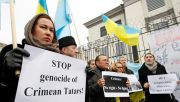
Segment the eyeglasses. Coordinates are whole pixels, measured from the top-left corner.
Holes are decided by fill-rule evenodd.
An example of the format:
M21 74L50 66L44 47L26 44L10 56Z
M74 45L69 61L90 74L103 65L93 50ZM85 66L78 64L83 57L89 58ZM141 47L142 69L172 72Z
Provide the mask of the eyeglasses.
M122 68L124 67L115 67L118 69Z

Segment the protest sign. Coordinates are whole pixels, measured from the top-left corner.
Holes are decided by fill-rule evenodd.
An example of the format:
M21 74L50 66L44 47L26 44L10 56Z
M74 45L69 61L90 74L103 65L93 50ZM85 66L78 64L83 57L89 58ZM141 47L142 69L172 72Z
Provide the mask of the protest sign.
M103 88L105 97L129 97L129 94L128 89L126 85L127 79L127 74L124 74L115 72L111 72L103 71L102 74L102 76L105 81L105 86Z
M178 80L176 74L162 74L160 75L152 75L148 76L148 81L150 85L149 90L151 95L152 94L168 94L173 93L173 92L177 85L176 81Z
M136 75L128 75L128 79L130 82L130 87L128 88L129 90L129 92L133 92L142 91L143 90L141 85L139 81L137 80Z
M85 100L85 89L86 77L85 70L86 62L57 53L52 52L38 48L27 45L26 44L25 49L30 53L30 57L26 58L24 56L23 61L21 73L18 85L18 87L16 95L15 102L61 102L59 101L70 102L74 101L77 102L84 102Z

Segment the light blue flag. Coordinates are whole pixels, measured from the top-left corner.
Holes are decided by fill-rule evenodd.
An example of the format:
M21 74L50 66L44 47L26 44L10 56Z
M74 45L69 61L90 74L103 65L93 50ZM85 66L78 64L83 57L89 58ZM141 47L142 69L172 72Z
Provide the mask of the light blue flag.
M0 31L1 29L1 1L0 3Z
M9 3L11 1L9 0L0 0L0 3Z
M70 10L68 5L68 1L66 0L59 0L58 3L57 10L56 8L55 22L54 20L56 31L56 35L57 39L59 39L65 36L70 36L71 34L70 25L71 21L72 23L70 15Z
M10 3L10 0L0 0L0 3ZM15 2L15 0L14 0L14 4Z
M127 64L127 68L132 70L134 72L134 76L135 74L138 80L139 78L138 71L142 65L141 63L132 63L128 62Z
M1 3L10 3L10 0L0 0L0 30L1 28Z

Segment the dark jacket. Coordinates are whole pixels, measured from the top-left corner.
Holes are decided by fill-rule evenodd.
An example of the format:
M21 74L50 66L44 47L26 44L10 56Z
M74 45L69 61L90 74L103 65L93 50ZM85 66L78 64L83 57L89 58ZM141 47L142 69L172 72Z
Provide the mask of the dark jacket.
M144 85L144 83L148 82L148 80L147 76L150 75L154 75L167 74L165 67L161 65L161 64L157 62L157 65L156 74L154 74L145 66L145 62L139 70L138 69L139 76L139 80L142 86ZM149 87L148 89L144 89L146 98L146 102L171 102L171 99L170 94L150 94L149 91Z
M98 79L102 78L101 77L102 70L99 70L101 69L97 67L94 73L95 73L88 81L89 96L90 102L115 102L115 98L110 98L104 97L104 95L103 88L99 87L99 85L97 83Z
M10 45L8 45L4 47L1 51L0 56L0 100L3 102L14 102L16 91L18 83L19 77L15 75L15 70L8 67L4 65L4 57L7 52L13 49L12 44ZM18 47L22 48L25 46L18 44Z
M134 72L126 67L125 73L128 74L134 74Z

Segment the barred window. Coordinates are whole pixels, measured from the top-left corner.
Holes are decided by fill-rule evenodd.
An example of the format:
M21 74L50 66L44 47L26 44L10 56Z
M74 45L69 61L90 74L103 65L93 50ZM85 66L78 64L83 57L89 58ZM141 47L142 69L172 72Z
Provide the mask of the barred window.
M100 37L106 36L107 34L107 30L106 32L105 26L104 26L100 28Z
M138 58L139 60L138 55L138 51L137 46L132 46L132 52L135 64L136 62L137 64L139 62Z
M122 20L119 20L114 23L121 24L122 24L121 21Z
M102 54L107 56L108 58L109 56L109 51L108 46L103 47L101 48L101 52Z
M168 22L158 22L160 23L153 24L153 30L156 30L168 27Z
M165 6L165 1L163 0L146 0L148 9L149 12L159 8Z
M124 43L122 42L117 41L119 42L115 44L116 48L116 56L120 56L124 54L126 54L126 52L125 48L126 48Z

